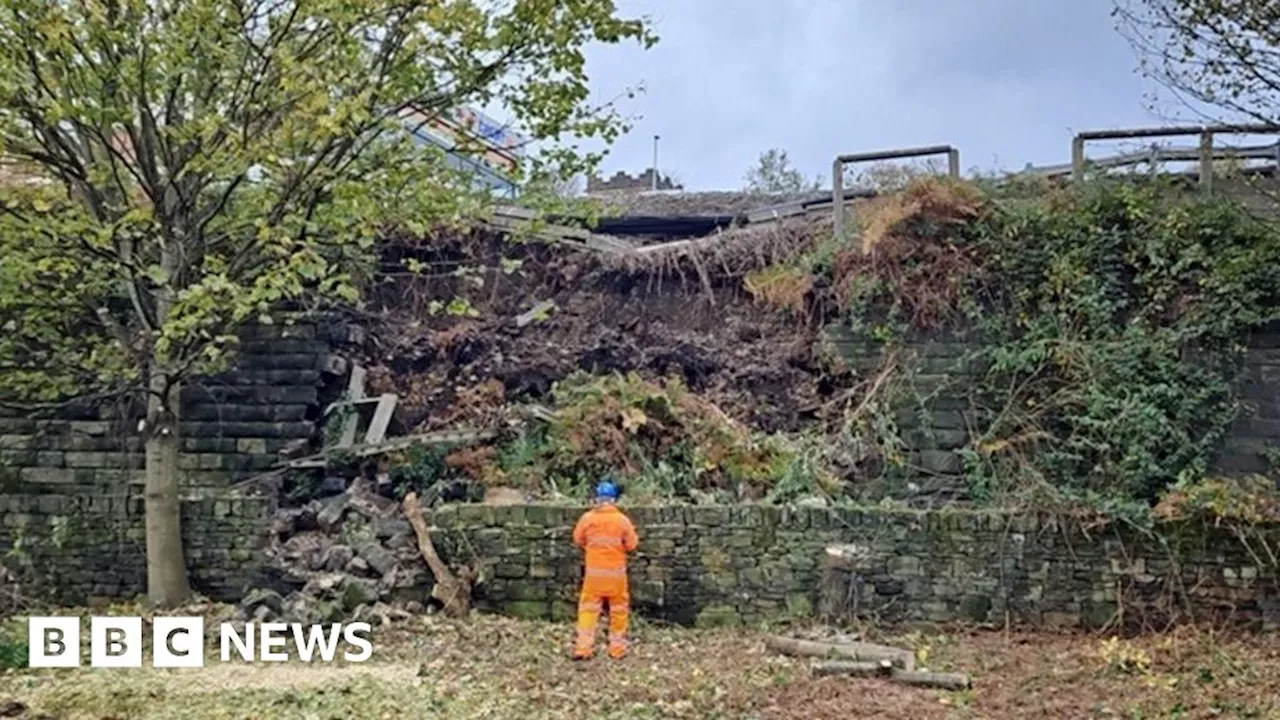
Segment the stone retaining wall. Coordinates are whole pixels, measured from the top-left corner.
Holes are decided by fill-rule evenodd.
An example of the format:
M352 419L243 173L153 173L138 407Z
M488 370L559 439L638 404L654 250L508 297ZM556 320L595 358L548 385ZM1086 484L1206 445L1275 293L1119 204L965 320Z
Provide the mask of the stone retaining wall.
M287 443L312 436L319 413L319 394L331 344L329 328L317 322L293 325L257 325L244 328L235 371L211 378L196 379L182 389L180 473L187 488L222 488L236 480L272 467L278 460L276 453ZM100 494L118 494L143 483L144 456L134 409L114 405L76 409L57 419L35 419L19 416L0 416L0 493L81 497Z
M641 548L630 564L633 606L642 614L683 623L735 624L824 611L845 619L853 616L883 620L992 622L1093 628L1114 621L1159 623L1172 612L1190 609L1200 618L1231 613L1232 619L1257 627L1280 627L1280 598L1274 566L1261 567L1238 541L1226 534L1181 527L1168 551L1152 540L1111 528L1087 534L1073 523L1046 518L975 512L819 509L746 506L628 508L641 536ZM571 542L572 526L584 508L551 506L504 507L450 506L428 513L437 528L443 553L461 562L479 562L486 568L485 603L496 610L523 617L571 618L581 574L581 555ZM840 543L856 543L867 555L855 572L824 572L825 547ZM1269 538L1280 540L1280 527Z
M942 335L909 337L896 351L898 360L911 376L906 398L899 398L894 418L905 446L902 450L906 466L917 469L911 477L924 492L932 492L942 500L965 499L968 491L963 479L964 459L959 450L969 442L970 428L983 426L981 419L973 416L969 390L976 382L976 374L983 370L966 358L979 348L977 340ZM1215 470L1230 475L1272 472L1280 455L1280 328L1270 328L1252 335L1236 385L1241 407L1214 460ZM856 338L847 328L835 324L824 329L823 349L861 374L872 377L887 359L885 346Z

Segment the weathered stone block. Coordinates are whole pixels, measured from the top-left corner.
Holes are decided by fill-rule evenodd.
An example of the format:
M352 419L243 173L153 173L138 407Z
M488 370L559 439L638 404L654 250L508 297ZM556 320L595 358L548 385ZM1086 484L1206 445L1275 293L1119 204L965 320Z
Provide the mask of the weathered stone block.
M963 472L964 466L963 458L958 453L946 450L921 450L918 455L920 466L927 471L940 474L959 474Z
M516 618L530 620L547 619L551 614L552 606L549 602L537 601L520 600L505 603L502 607L504 613Z
M75 470L68 468L23 468L19 473L20 480L25 483L52 485L67 484L74 484L77 480Z
M696 615L695 626L701 628L740 627L743 623L743 619L735 607L727 605L710 605L701 609Z
M236 439L236 446L237 452L249 454L267 454L266 440L263 438L242 438Z
M27 435L0 435L0 449L7 450L21 450L34 449L34 438Z
M494 569L495 577L507 579L514 579L523 578L530 575L530 570L527 566L515 563L498 563ZM550 574L545 577L551 577L554 573Z
M729 519L729 508L720 506L697 506L689 509L689 516L692 524L713 527L723 525L727 523Z

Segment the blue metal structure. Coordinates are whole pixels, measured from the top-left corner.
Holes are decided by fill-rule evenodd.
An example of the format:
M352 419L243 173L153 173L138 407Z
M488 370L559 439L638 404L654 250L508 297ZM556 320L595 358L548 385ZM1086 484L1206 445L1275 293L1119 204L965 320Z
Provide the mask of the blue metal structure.
M502 197L515 198L519 192L518 186L503 170L502 165L512 166L523 152L519 149L526 140L509 132L488 117L470 108L463 108L446 118L423 122L425 116L417 114L406 115L406 124L417 144L437 147L444 151L448 166L471 175L478 188L485 188ZM458 150L459 142L455 138L460 135L466 137L469 144L478 140L483 150L478 152L471 146L464 152Z

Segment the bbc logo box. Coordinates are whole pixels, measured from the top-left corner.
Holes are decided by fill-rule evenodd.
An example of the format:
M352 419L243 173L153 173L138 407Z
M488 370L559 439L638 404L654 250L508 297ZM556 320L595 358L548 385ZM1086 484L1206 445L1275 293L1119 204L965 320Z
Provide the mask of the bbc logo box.
M358 649L343 651L342 658L349 662L363 662L372 656L372 645L369 638L372 629L369 623L332 624L327 626L278 623L246 624L222 623L219 627L218 657L225 663L237 658L245 661L285 662L295 658L303 662L332 662L337 658L339 648L345 645ZM143 618L134 616L94 616L89 621L89 666L107 668L143 668L143 654L146 637ZM205 666L205 622L201 616L157 617L151 620L151 666L163 668L196 668ZM29 666L35 668L74 668L82 665L82 620L78 617L30 617L28 623Z

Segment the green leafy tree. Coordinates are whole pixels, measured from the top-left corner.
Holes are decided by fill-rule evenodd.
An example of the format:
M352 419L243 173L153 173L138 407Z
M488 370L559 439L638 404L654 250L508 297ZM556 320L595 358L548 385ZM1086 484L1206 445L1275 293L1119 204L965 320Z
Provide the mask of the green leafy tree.
M1142 70L1175 94L1181 100L1205 104L1226 110L1229 115L1271 123L1280 119L1280 12L1271 0L1117 0L1114 12L1120 30L1139 53Z
M380 230L392 225L417 229L478 209L479 198L466 192L434 153L418 148L404 131L406 123L425 123L461 105L500 103L512 112L520 129L539 139L596 137L610 143L625 128L613 111L589 105L583 51L589 42L654 41L643 21L619 18L610 0L480 2L461 0L0 0L0 150L51 182L21 188L5 198L0 244L0 399L53 404L87 393L145 393L146 532L148 597L158 606L179 603L189 595L179 524L179 391L185 379L226 368L235 347L235 329L245 321L280 322L282 312L356 301ZM542 157L568 175L589 170L596 159L552 144Z
M745 189L749 192L776 194L797 194L819 190L821 184L820 180L807 181L801 172L790 165L789 159L785 150L774 148L761 154L756 166L750 169L745 176Z

